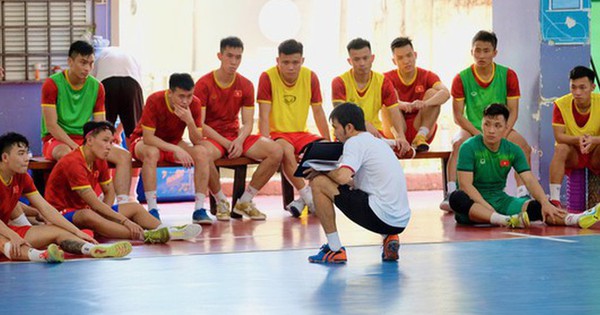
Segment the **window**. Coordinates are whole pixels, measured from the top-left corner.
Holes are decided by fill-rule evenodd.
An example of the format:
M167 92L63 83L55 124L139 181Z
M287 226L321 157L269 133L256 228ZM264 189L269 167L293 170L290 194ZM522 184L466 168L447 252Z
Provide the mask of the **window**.
M93 33L95 24L93 0L0 0L0 61L6 72L4 81L28 81L43 80L51 74L66 67L68 50L71 43L79 38L87 32Z

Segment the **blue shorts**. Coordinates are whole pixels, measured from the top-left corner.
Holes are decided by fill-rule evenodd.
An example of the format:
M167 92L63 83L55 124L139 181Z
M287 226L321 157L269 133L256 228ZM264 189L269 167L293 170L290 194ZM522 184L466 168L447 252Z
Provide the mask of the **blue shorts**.
M66 218L69 222L73 223L73 217L76 212L80 210L75 210L71 211L65 210L66 211L62 211L61 213L65 219ZM111 207L111 208L114 211L118 213L118 204L116 204Z

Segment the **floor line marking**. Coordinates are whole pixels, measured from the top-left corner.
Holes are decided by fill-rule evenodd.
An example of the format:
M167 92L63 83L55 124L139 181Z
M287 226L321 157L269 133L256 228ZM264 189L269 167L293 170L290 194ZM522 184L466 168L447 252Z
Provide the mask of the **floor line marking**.
M575 243L578 241L573 240L569 240L551 237L541 236L532 235L523 233L511 232L503 232L503 234L506 234L516 236L531 238L541 239L551 241L561 242L568 243Z

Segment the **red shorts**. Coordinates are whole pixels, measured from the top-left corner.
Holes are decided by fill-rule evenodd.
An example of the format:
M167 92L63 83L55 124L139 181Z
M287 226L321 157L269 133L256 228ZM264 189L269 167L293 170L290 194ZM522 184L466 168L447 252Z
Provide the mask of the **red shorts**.
M43 156L48 160L54 160L53 156L52 155L53 150L59 145L67 145L61 141L56 139L50 135L47 135L42 139L43 143L42 152ZM77 135L69 135L70 138L80 146L82 145L84 140L83 136Z
M590 154L584 154L580 153L577 149L578 161L578 165L574 168L567 168L565 169L565 173L566 175L570 175L571 171L574 169L582 169L586 168L591 171L596 175L600 175L600 169L596 168L594 168L591 162L592 162L592 155Z
M323 138L319 136L306 132L293 132L289 133L271 132L270 135L274 141L278 139L283 139L288 142L294 146L295 154L299 155L303 148L309 144L316 141L323 140Z
M243 150L242 154L244 154L262 137L259 135L249 135L245 140L243 144ZM225 156L227 151L227 150L216 141L212 139L208 138L203 139L209 142L215 146L221 153L221 157ZM231 141L235 140L238 136L223 136L227 139Z
M174 152L159 150L160 152L159 162L164 162L177 163L176 158L175 160ZM136 146L139 142L143 140L143 136L138 138L132 139L131 147L130 151L133 157L134 158L141 161L142 160L138 158L136 154ZM174 143L172 141L171 144L178 145L181 140L180 140Z
M418 132L418 130L414 128L414 123L416 116L417 115L406 115L405 118L406 125L406 129L405 136L410 145L413 141ZM427 141L428 145L429 143L430 145L434 138L438 128L437 124L438 123L434 124L433 128L430 132L431 136Z
M25 236L29 230L32 226L16 226L8 225L8 227L18 234L21 238L25 238Z

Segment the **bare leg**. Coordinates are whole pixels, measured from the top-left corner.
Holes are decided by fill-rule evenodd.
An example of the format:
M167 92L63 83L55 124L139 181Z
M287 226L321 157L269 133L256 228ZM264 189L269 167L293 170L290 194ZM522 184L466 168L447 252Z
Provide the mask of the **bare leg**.
M156 229L160 225L160 221L153 216L143 208L143 206L137 203L127 203L119 205L119 213L130 219L139 225L144 229Z
M320 175L310 181L310 186L312 190L316 213L326 234L335 233L337 229L335 220L334 197L339 194L338 184L325 175Z
M572 168L578 165L578 157L577 150L573 146L565 144L557 144L554 150L554 154L550 166L550 184L561 184L563 180L565 172L565 168Z
M73 217L73 223L80 228L88 228L101 235L108 238L129 239L131 238L131 233L129 229L120 224L107 219L90 209L83 209L76 212Z
M261 137L245 154L246 157L261 161L253 175L249 185L254 188L260 190L270 179L277 170L283 157L283 152L281 147L276 143L268 139Z
M282 168L282 173L288 180L297 190L301 190L306 185L303 179L296 177L293 175L297 167L297 162L296 157L294 153L294 147L288 142L282 139L279 139L275 142L283 149Z
M455 135L453 140L452 147L452 151L449 158L447 170L447 177L449 182L456 182L457 178L457 169L456 171L459 150L462 143L472 136L470 133L462 129Z
M531 153L532 151L526 140L515 130L514 129L508 134L507 139L508 140L518 145L523 151L527 160L527 164L531 165ZM518 174L514 173L517 186L521 186L525 184L524 183Z
M114 181L115 190L117 195L129 195L129 190L131 183L131 154L127 151L121 148L122 147L113 146L108 156L108 161L116 165L116 173Z
M59 160L67 154L71 152L72 151L70 147L68 145L64 144L60 144L55 147L52 152L52 157L57 161Z
M142 174L143 185L145 191L155 191L157 184L157 164L160 157L160 153L159 149L153 146L145 145L142 140L136 145L135 150L136 155L143 163L141 172Z

